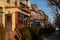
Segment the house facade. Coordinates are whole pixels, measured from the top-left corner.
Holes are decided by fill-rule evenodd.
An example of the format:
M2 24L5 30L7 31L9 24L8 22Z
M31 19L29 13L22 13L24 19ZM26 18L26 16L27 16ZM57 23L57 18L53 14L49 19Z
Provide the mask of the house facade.
M23 3L20 2L20 0L0 0L0 23L3 24L4 27L6 31L6 37L5 37L5 40L16 40L17 38L14 38L18 36L19 37L19 40L20 40L20 38L21 37L18 31L19 31L19 29L23 28L23 27L28 27L30 25L30 9L29 8L30 8L30 5L28 5L29 3L28 4L29 0L27 0L28 1L27 3L27 5ZM22 5L22 6L21 6ZM18 31L17 30L18 30ZM20 37L19 37L20 36Z
M44 19L45 16L42 17L42 15L44 15L43 13L42 15L40 14L41 11L38 12L38 8L37 8L37 5L33 4L33 5L30 5L30 0L0 0L0 24L3 24L4 27L6 31L6 36L5 36L5 40L21 40L22 37L20 29L24 28L24 27L28 27L31 26L32 23L33 25L37 26L38 25L39 27L40 23L41 22L40 19ZM49 18L46 16L46 18ZM36 25L37 22L37 25ZM47 22L47 21L46 22ZM39 24L39 25L38 25Z

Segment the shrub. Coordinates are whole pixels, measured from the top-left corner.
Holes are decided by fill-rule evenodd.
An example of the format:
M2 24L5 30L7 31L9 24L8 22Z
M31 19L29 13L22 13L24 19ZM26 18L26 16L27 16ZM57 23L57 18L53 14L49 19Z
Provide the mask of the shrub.
M3 25L1 23L0 26L0 40L4 40L5 38L5 30Z
M31 35L28 29L27 28L23 28L22 31L22 40L31 40Z

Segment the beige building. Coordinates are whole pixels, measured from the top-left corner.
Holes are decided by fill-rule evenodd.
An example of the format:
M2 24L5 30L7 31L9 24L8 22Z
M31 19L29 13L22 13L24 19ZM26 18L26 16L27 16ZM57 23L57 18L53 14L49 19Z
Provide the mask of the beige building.
M6 35L5 40L17 40L13 37L16 36L18 33L18 36L19 40L21 39L21 37L17 30L18 30L26 26L27 26L31 25L29 23L30 18L29 20L30 16L30 8L29 10L30 6L30 2L29 4L30 0L26 0L26 2L27 4L22 3L20 4L21 1L19 0L0 0L0 24L1 22L6 30ZM22 5L22 6L21 7L21 5Z
M1 22L4 26L4 27L8 25L6 23L5 25L7 18L7 16L11 18L12 17L11 21L12 19L12 25L10 26L13 26L12 30L14 30L15 26L15 21L14 23L15 19L14 21L15 17L15 13L20 10L17 8L19 5L19 3L17 3L17 7L13 2L15 0L11 1L12 0L9 1L5 0L7 1L4 0L0 0L0 8L1 12L0 10L0 15L2 15ZM18 0L17 0L18 2L20 1Z
M33 11L37 11L36 12L38 11L38 7L37 4L32 4L31 6Z

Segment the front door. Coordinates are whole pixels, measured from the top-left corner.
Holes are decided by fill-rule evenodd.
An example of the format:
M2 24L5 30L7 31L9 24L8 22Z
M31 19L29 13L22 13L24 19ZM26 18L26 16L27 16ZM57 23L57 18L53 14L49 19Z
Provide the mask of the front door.
M6 31L9 31L7 32L12 31L12 14L6 14L5 17L5 27Z

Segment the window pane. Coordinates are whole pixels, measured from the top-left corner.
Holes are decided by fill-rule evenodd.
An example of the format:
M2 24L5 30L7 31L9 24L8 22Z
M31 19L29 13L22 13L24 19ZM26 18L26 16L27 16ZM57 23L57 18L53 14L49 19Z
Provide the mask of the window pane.
M23 14L19 13L18 16L18 23L24 24L23 23Z

